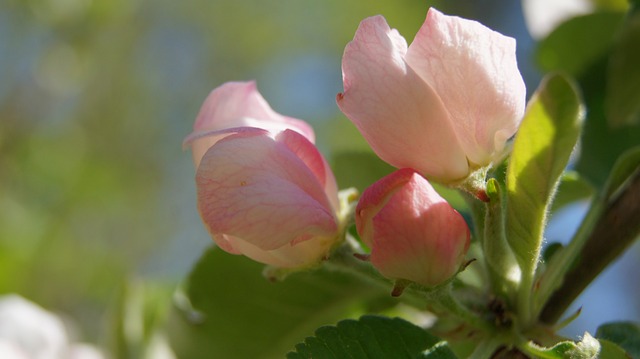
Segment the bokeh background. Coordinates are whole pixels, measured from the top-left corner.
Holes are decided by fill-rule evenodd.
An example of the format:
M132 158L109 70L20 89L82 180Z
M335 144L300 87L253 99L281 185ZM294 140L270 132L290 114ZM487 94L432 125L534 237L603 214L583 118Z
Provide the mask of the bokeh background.
M72 322L78 339L103 345L118 298L129 283L145 283L160 288L169 303L172 292L211 241L201 224L195 205L194 171L190 154L180 147L205 97L215 87L229 80L257 80L259 90L277 112L308 120L316 129L319 147L327 157L346 149L368 150L361 137L335 105L335 95L342 90L340 63L344 46L353 36L360 19L380 13L410 41L424 19L428 6L433 5L447 13L473 18L502 33L517 38L519 64L531 95L543 74L536 61L536 41L530 36L519 1L455 0L432 2L413 0L333 0L313 1L285 0L0 0L0 293L19 293ZM640 249L637 245L603 274L576 303L584 308L581 317L565 331L572 336L611 320L640 320L638 261ZM586 208L580 203L555 218L546 237L551 241L567 241ZM342 185L351 185L348 175L337 173ZM613 10L625 7L618 0L604 7Z

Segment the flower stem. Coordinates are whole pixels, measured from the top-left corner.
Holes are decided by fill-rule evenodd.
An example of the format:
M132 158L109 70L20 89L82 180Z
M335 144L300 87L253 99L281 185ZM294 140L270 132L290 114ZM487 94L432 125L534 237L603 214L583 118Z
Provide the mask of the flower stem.
M384 277L367 261L356 257L349 239L347 239L347 243L336 249L329 259L324 264L329 270L336 270L348 273L357 277L367 282L387 290L391 293L394 282ZM412 291L410 290L404 292L400 299L406 303L420 309L424 309L426 304L423 298Z
M496 336L491 336L479 342L476 348L469 357L469 359L487 359L492 358L493 354L502 346L504 345L500 337Z
M426 293L427 299L434 302L435 304L444 309L449 313L469 325L485 332L493 332L495 327L483 319L477 314L473 312L463 305L452 295L451 284L447 285L442 287L439 287L431 291Z
M400 299L406 303L420 309L426 309L427 305L432 305L437 311L444 312L477 329L487 332L493 332L494 328L491 324L461 304L452 294L452 283L451 281L433 288L426 288L418 286L414 284L407 286L402 292ZM356 258L350 245L345 244L334 252L330 259L324 263L330 269L338 270L352 274L368 282L391 291L393 285L392 281L382 276L369 262Z
M487 194L490 201L486 203L486 213L485 217L483 249L485 255L484 257L489 274L494 293L502 296L509 301L512 301L512 297L515 295L516 289L520 281L521 271L514 254L506 239L504 215L505 199L503 195L503 191L496 179L490 179L487 185Z

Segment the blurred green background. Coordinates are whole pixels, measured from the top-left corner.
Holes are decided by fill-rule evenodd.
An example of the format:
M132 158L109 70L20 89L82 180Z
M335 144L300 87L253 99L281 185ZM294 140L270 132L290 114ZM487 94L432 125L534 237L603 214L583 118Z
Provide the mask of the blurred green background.
M431 4L448 13L476 19L505 34L518 38L519 63L531 94L541 77L533 59L534 43L526 30L519 1L502 1L332 0L316 1L286 0L0 0L0 293L17 292L53 311L64 313L77 324L80 339L99 342L107 330L109 319L125 282L148 281L170 290L184 277L205 248L212 244L197 215L191 156L180 148L207 93L215 87L229 80L257 80L258 88L276 111L311 122L316 130L320 149L329 157L344 150L369 151L364 141L335 105L335 95L342 90L340 63L342 52L363 17L382 13L410 42ZM625 315L639 317L640 307L632 301ZM336 173L343 185L353 185L347 171Z

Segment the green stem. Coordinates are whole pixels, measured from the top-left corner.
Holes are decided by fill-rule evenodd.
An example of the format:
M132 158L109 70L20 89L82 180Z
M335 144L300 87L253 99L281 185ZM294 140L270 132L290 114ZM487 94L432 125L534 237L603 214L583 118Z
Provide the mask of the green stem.
M434 288L426 288L415 285L408 286L402 293L400 299L406 303L420 309L425 309L428 303L432 305L438 310L445 311L465 323L477 329L487 332L491 332L495 329L491 324L458 302L453 296L451 290L452 285L449 281L447 284L441 285ZM392 285L392 281L382 276L369 262L355 258L352 250L349 245L344 245L336 250L331 257L325 264L328 268L345 272L350 273L368 282L383 288L389 289Z
M524 269L519 288L517 302L518 322L521 328L526 329L533 324L533 308L532 303L533 275L533 271Z
M347 243L336 250L324 264L329 270L336 270L348 273L355 276L384 290L390 290L393 285L393 281L382 276L368 261L356 258L352 249L351 245ZM418 294L411 290L406 290L399 299L408 304L420 309L425 309L426 305L425 301L422 295Z
M490 179L487 185L487 194L490 200L486 205L486 210L484 230L485 230L483 246L485 263L489 273L492 287L495 294L500 295L509 301L512 301L519 283L521 274L520 268L513 252L507 241L505 231L504 211L505 199L501 188L498 182L494 179Z
M487 359L492 358L493 354L502 346L505 345L499 336L491 336L481 341L476 348L469 357L469 359Z
M486 210L486 204L475 197L466 192L462 191L461 190L461 194L467 204L469 208L473 223L473 234L475 239L482 243L485 230L484 230Z
M459 319L465 323L475 328L485 332L491 333L495 331L495 327L489 322L483 319L476 313L470 310L459 302L452 294L452 283L451 283L431 289L426 289L422 288L418 289L430 303L434 303L434 305Z

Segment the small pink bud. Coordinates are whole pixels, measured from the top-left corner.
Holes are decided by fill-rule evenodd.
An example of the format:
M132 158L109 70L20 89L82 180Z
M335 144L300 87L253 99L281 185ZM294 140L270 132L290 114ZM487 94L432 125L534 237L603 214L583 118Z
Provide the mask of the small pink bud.
M443 14L432 8L411 45L379 15L361 21L353 40L346 46L342 62L344 93L337 96L338 106L358 128L372 148L383 160L398 168L414 168L428 178L446 183L464 179L475 169L487 166L501 157L507 140L515 134L524 113L525 87L517 66L515 52L515 40L493 31L477 22Z
M365 190L356 209L356 226L361 238L371 249L371 262L385 277L398 280L409 280L429 287L441 284L455 274L463 263L465 255L470 245L470 234L467 224L460 214L447 203L433 188L428 181L412 169L401 169L383 178Z

